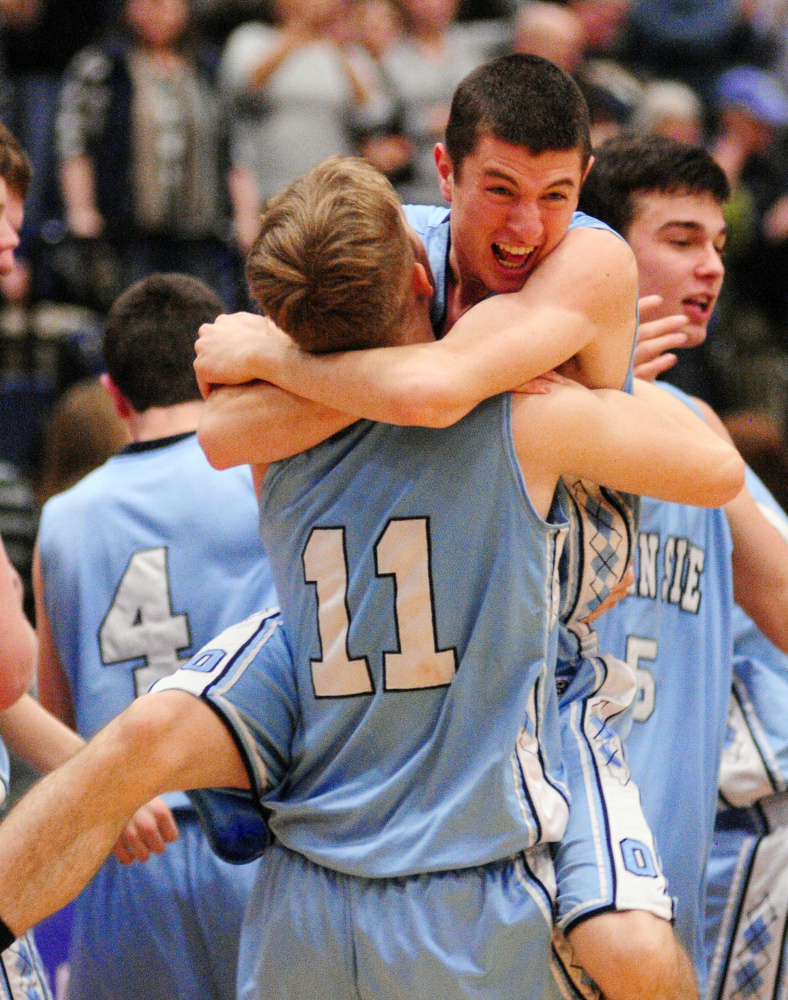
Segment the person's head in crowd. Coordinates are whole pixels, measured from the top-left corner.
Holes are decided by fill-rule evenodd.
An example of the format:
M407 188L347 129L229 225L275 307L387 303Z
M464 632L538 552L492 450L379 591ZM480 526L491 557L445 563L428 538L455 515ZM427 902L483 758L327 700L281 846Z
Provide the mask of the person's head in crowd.
M641 98L630 120L630 126L634 132L641 134L657 134L693 145L701 145L704 131L702 102L693 89L682 82L671 80L655 80L645 85Z
M459 7L459 0L400 0L400 5L404 13L408 32L416 38L426 38L441 35L457 16Z
M513 54L497 58L471 72L455 90L444 144L438 143L435 154L441 194L451 205L452 266L462 275L467 288L478 287L479 296L519 290L532 270L558 244L567 231L590 158L589 115L584 97L572 78L549 61L536 56Z
M43 452L36 490L36 500L42 506L52 496L69 488L116 453L130 441L128 427L119 417L108 395L98 378L90 378L74 384L62 394L55 404L45 430Z
M631 7L631 0L570 0L568 5L578 18L582 26L585 51L591 54L598 55L610 53L617 45Z
M719 121L719 132L733 136L751 155L768 152L779 134L788 126L788 94L779 79L771 73L751 66L740 66L727 71L718 78L715 95L715 104Z
M530 0L519 9L515 17L512 44L512 50L517 53L535 55L549 60L568 73L574 73L582 63L584 51L582 26L576 14L567 6L545 0Z
M159 52L178 50L183 43L190 25L191 11L189 0L126 0L125 19L137 44L144 49Z
M579 201L581 209L608 223L628 240L637 259L641 295L660 295L662 299L661 316L684 314L687 318L687 348L702 343L725 275L721 255L727 234L722 209L730 194L727 178L708 151L661 136L621 135L598 149Z
M403 37L405 30L404 14L400 6L392 0L358 0L355 11L357 40L376 58L381 58Z
M400 207L399 199L389 181L369 164L357 158L334 157L318 165L267 203L260 217L260 231L246 262L250 291L265 313L304 349L314 352L357 349L432 339L428 305L432 290L425 267L418 261Z
M20 144L8 129L0 123L0 276L10 275L14 267L14 251L19 243L19 232L23 223L24 205L32 178L32 170L30 162Z
M107 373L101 380L117 405L119 397L138 415L153 407L167 407L201 399L193 367L198 329L202 324L213 322L224 309L222 302L215 293L199 280L184 274L155 274L132 285L118 297L108 313L103 342L103 353Z

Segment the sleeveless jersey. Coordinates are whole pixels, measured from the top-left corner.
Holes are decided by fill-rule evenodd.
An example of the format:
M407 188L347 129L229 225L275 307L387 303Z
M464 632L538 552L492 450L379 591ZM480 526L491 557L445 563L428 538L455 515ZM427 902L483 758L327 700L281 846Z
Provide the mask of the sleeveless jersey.
M742 809L775 792L785 791L788 786L788 657L768 640L740 607L734 608L734 682L728 717L728 734L720 771L720 794L724 803ZM767 517L784 537L788 540L788 518L759 478L747 468L747 487Z
M276 602L270 569L257 532L257 507L248 467L218 472L209 466L194 434L130 446L65 493L53 497L43 508L39 536L45 604L59 657L71 684L78 732L88 739L160 678L172 672L212 636L231 623Z
M561 565L562 598L561 619L565 624L584 619L602 603L622 577L629 563L639 516L639 497L602 489L581 479L559 485L560 503L569 516L570 530ZM443 207L405 205L405 217L423 240L436 286L431 306L431 321L436 332L442 328L447 306L447 275L450 246L450 209ZM569 229L584 227L605 230L622 239L609 225L577 210L573 215ZM632 390L634 348L633 352L624 387L627 392Z
M234 689L225 669L266 671L265 655L279 663L293 657L297 705L285 682L265 676L256 686L258 707L246 707L268 773L273 759L274 788L263 797L271 831L281 843L321 865L353 875L376 878L470 867L513 856L539 842L561 839L568 811L561 764L554 675L557 555L565 528L539 519L528 500L511 437L511 398L508 394L486 401L452 427L440 430L389 426L362 421L307 452L269 467L261 492L261 529L281 601L285 635L272 639L269 620L252 620L202 653L191 667L231 703ZM156 689L183 684L176 676Z
M728 713L728 731L719 776L720 807L715 821L715 834L708 866L708 896L706 912L706 947L710 967L709 1000L732 1000L744 994L766 998L785 995L788 913L788 656L771 643L738 605L734 610L734 678ZM788 519L764 484L748 468L747 485L752 496L783 537L788 538Z
M730 534L724 512L643 499L636 562L636 582L630 595L596 622L602 648L625 661L638 673L638 697L626 749L628 763L641 790L644 813L655 835L669 889L676 898L676 932L696 965L702 988L706 978L701 935L706 863L713 830L718 769L725 735L725 717L731 682L732 642L731 613L733 602ZM664 387L692 407L689 397L671 387Z

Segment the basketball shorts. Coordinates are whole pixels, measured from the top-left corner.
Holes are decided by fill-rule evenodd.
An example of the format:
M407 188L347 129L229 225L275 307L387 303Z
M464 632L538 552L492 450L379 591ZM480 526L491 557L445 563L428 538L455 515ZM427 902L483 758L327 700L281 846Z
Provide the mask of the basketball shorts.
M562 995L551 971L551 905L548 886L552 868L546 848L537 848L521 857L478 868L389 879L365 879L326 869L275 842L263 855L243 928L239 969L239 1000L446 1000L555 1000Z

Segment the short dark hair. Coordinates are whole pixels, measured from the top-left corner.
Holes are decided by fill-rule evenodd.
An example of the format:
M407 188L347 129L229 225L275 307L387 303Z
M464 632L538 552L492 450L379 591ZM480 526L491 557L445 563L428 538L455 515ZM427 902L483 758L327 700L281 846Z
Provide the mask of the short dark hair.
M30 161L16 138L4 125L0 124L0 175L9 187L24 200L27 196L32 178L32 170Z
M164 407L199 399L200 395L193 367L195 355L194 346L200 325L214 321L224 310L221 299L201 281L184 274L154 274L132 285L118 297L108 314L103 343L104 362L111 379L138 413L154 406Z
M659 135L643 136L622 134L607 141L595 151L595 160L581 191L579 206L581 210L605 222L625 237L636 213L635 195L656 192L666 194L708 194L721 205L730 197L729 184L724 172L708 152L701 148Z
M591 148L588 109L583 95L571 76L546 59L529 54L510 54L495 59L479 67L464 78L455 90L446 132L446 147L457 177L465 158L473 152L481 135L487 134L509 143L525 147L532 154L576 149L580 152L583 166L587 163Z

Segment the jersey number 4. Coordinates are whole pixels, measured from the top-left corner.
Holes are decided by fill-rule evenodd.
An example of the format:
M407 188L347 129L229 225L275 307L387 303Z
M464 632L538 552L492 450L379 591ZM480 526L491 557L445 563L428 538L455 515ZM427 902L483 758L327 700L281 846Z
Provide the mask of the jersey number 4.
M456 672L456 653L455 649L438 650L437 645L431 575L428 525L427 518L390 520L374 547L376 576L394 578L395 616L400 652L383 652L384 690L412 690L445 686L451 683ZM368 657L351 658L348 648L350 614L347 601L348 567L344 527L313 528L303 553L304 581L315 586L321 657L312 661L312 677L316 697L343 697L374 693L374 688Z
M144 657L145 665L134 670L137 696L146 693L154 682L174 672L182 663L178 654L191 646L191 638L187 613L173 614L168 569L167 549L163 546L135 552L130 559L99 632L100 649L103 664L108 666Z

